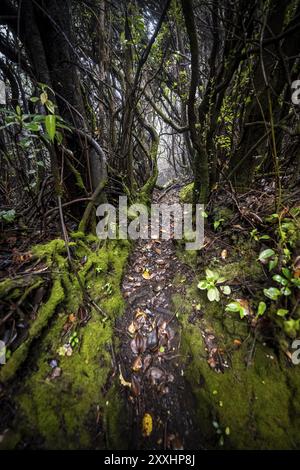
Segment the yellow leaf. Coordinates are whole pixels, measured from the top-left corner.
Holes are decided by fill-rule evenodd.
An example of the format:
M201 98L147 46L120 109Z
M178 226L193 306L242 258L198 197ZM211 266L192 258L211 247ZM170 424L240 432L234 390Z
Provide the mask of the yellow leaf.
M131 383L126 381L123 376L121 369L120 368L120 372L119 376L120 382L122 386L131 388Z
M143 272L142 276L144 279L149 280L151 276L148 270L147 269Z
M133 321L129 326L128 328L128 332L132 335L134 335L134 332L135 334L137 328L136 327L135 323Z
M139 355L135 360L132 366L132 370L135 372L139 372L137 371L141 370L142 366L143 366L141 357Z
M144 437L148 437L151 435L153 428L153 422L152 417L149 413L145 413L142 424L142 433Z

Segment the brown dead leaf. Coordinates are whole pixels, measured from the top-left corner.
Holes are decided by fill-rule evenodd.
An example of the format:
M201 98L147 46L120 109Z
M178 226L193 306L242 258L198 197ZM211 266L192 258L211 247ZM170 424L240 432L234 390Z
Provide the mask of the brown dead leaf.
M134 354L140 354L144 352L146 348L146 341L142 334L138 332L135 337L130 343L131 349Z
M76 317L73 313L69 315L68 320L69 322L74 323L76 321Z
M133 373L131 380L131 392L133 396L139 396L141 392L141 387L139 379Z
M244 308L246 316L247 315L252 315L253 313L252 309L251 308L248 300L246 299L236 299L237 302Z
M143 367L143 363L141 357L142 356L138 356L134 361L132 366L132 370L135 372L139 372L142 368Z

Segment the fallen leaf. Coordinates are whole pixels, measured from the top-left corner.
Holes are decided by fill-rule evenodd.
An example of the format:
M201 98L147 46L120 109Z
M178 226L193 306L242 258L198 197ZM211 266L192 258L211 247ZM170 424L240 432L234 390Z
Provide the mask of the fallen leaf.
M131 342L130 344L132 352L135 354L139 354L144 352L146 348L146 343L145 339L142 335L142 334L138 332L135 337Z
M132 335L134 335L137 330L137 324L136 326L135 322L133 322L129 325L128 330L128 332Z
M134 375L132 375L131 382L131 392L133 396L139 396L141 392L141 388L139 378Z
M137 372L142 369L143 365L143 364L142 360L140 356L138 356L134 361L132 366L132 370L135 372Z
M221 255L221 259L226 260L228 254L227 249L223 249L225 250L222 250Z
M145 414L142 421L142 433L144 437L148 437L151 435L153 428L153 422L152 417L149 413L145 413Z
M151 276L148 269L147 269L142 273L142 277L146 280L148 280L152 277Z
M68 320L73 323L76 321L76 317L73 313L69 315Z
M125 380L122 373L121 368L120 371L119 376L120 382L122 386L131 388L131 383Z
M135 314L135 318L138 319L140 317L146 317L146 313L142 310L139 308L138 308Z

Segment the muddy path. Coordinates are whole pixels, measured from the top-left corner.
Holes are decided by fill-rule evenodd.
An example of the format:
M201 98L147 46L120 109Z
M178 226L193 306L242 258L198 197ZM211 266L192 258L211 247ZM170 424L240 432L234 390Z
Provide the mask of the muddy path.
M180 353L181 331L177 317L172 305L172 296L176 293L184 293L185 285L189 285L192 278L190 268L180 262L176 255L176 247L174 239L162 240L160 235L158 240L139 240L136 244L123 279L122 289L127 305L125 314L116 324L116 333L120 339L119 370L121 382L127 390L127 406L131 424L130 447L134 449L194 449L201 448L197 426L194 420L194 399L184 374L183 358ZM165 194L154 192L153 201L171 204L179 200L175 189ZM182 278L182 284L174 286L175 276Z

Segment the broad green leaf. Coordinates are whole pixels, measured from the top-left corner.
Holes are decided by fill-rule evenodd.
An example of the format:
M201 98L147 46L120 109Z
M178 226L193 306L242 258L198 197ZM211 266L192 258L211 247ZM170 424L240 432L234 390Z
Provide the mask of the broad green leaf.
M278 274L272 277L273 280L280 284L284 286L286 286L288 283L287 279L284 278Z
M213 288L208 289L207 294L208 299L211 301L217 301L217 303L220 299L220 295L218 289L215 287L211 287Z
M291 278L291 283L293 284L299 288L300 288L300 278L293 278L292 280Z
M277 315L283 317L289 313L289 311L285 309L278 309L277 311Z
M228 304L227 305L225 309L225 311L232 312L239 312L241 307L239 303L237 302L232 302Z
M231 289L230 286L226 285L225 286L221 286L220 288L223 293L223 294L228 295L232 294L231 293Z
M287 279L290 279L292 275L290 270L287 268L282 268L282 272Z
M203 290L207 289L208 285L207 281L205 280L203 280L199 282L197 287L201 290Z
M275 255L275 254L274 250L270 249L265 249L267 250L263 250L259 255L259 258L257 258L261 261L263 261L268 259Z
M268 265L269 271L273 270L277 265L278 263L278 257L276 256L275 258L270 261Z
M279 296L280 298L281 293L279 289L274 287L271 287L267 289L265 287L264 291L263 289L264 295L272 300L277 300Z
M216 277L217 276L218 279L218 276L216 274L216 273L209 269L207 269L205 270L206 276L209 279L215 279Z
M54 115L47 115L45 119L45 122L46 130L50 140L53 141L55 136L56 130L56 116Z
M257 313L258 317L259 316L263 315L266 310L266 303L262 301L260 302L259 303Z
M244 307L240 306L239 312L240 314L240 318L243 319L246 315L247 317L247 311Z

